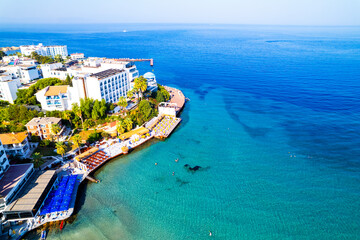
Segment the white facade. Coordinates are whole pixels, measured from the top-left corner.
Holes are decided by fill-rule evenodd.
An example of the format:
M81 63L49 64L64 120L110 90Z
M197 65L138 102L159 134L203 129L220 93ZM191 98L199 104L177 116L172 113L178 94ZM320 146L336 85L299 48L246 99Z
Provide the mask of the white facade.
M60 111L71 110L72 106L73 103L79 101L79 99L76 94L73 87L67 86L50 86L45 88L41 90L35 94L36 98L41 104L42 109L48 111L52 111L56 110Z
M32 52L36 52L40 55L45 56L50 56L55 57L56 55L60 55L63 57L67 57L68 55L67 45L59 45L49 46L45 46L41 43L37 45L26 45L20 46L21 55L22 54L27 56L31 55Z
M163 102L161 103L160 103L158 108L159 114L160 115L168 115L176 117L176 110L177 106L176 103L169 103Z
M158 88L156 79L155 74L151 72L146 72L148 73L145 73L143 77L146 79L147 79L147 87L148 85L147 90L154 92L152 91L157 91Z
M20 64L18 65L9 65L1 67L0 66L0 70L6 71L11 74L12 78L16 78L20 79L21 83L25 83L23 84L29 83L33 80L41 78L38 70L36 67L36 65L26 65Z
M56 77L57 78L64 80L66 79L66 74L68 74L67 71L59 70L57 69L63 69L64 67L62 63L52 63L50 64L42 64L41 67L42 74L44 78Z
M0 179L1 179L6 171L9 167L10 165L6 154L3 146L0 140Z
M73 53L75 54L71 54L70 56L72 60L81 60L85 58L84 53Z
M7 155L17 156L15 155L17 155L21 157L22 158L26 158L26 157L30 152L30 145L28 140L25 136L21 142L5 144L4 142L3 146L5 151ZM14 133L10 133L8 134L1 134L4 135L10 135ZM16 132L15 134L17 134Z
M19 79L12 79L10 75L4 76L0 75L0 99L6 101L7 101L13 104L17 97L16 93L20 84L20 83Z
M74 90L79 99L87 97L96 100L100 100L105 99L106 102L110 103L114 103L118 102L119 98L122 96L126 97L127 92L131 89L130 83L127 72L123 70L117 69L107 69L107 70L93 74L89 75L85 75L81 77L77 77L73 79L73 84Z

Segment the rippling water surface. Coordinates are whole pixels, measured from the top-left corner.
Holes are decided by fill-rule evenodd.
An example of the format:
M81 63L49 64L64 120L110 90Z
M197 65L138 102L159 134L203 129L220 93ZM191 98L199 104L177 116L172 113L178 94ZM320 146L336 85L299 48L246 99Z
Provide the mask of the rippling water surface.
M360 32L360 28L282 27L246 26L158 25L106 25L36 26L32 28L25 26L0 26L0 46L40 43L51 44L67 44L70 52L83 52L88 56L155 58L154 72L160 83L178 87L191 99L182 114L183 122L168 140L154 141L124 157L113 160L95 174L102 183L85 185L77 205L78 212L74 221L67 224L63 231L51 230L48 239L208 239L210 230L214 239L360 239ZM190 172L183 168L185 164L204 167L200 171ZM141 74L152 69L145 63L138 63ZM26 237L37 240L36 232Z

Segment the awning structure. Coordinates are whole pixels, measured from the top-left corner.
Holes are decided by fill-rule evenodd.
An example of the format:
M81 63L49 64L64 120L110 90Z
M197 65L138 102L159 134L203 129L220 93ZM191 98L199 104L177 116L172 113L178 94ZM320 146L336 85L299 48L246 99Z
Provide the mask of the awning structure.
M149 132L149 129L143 127L139 127L141 128L138 128L123 134L118 137L122 140L123 140L131 138L132 136L136 134L140 136L145 134Z
M45 198L47 194L50 190L56 179L56 175L55 170L47 170L49 171L42 172L40 171L36 173L32 177L25 188L20 191L18 199L13 202L3 211L3 215L9 220L13 219L13 220L32 217L35 215Z
M75 157L75 160L79 161L93 154L98 151L99 151L99 148L95 147L93 148L92 148L89 150Z

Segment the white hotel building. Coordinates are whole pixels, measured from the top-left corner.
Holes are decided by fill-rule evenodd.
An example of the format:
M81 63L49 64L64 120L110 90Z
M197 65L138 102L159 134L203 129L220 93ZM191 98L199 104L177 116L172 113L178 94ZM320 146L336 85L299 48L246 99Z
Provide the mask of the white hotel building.
M97 73L91 74L87 76L81 77L75 77L73 80L73 90L78 92L75 95L79 96L79 100L82 98L91 98L95 100L100 100L105 99L106 102L110 103L114 103L118 102L119 98L122 96L126 97L127 92L131 89L130 82L128 74L125 70L115 69L111 68Z
M89 74L89 73L77 75L72 81L73 87L67 86L52 86L44 88L35 94L36 98L41 104L42 109L47 111L60 110L58 111L70 110L73 103L80 103L80 99L90 98L101 101L103 99L109 103L117 103L120 97L122 96L126 97L127 93L131 88L131 85L128 74L125 70L115 69L108 69L97 73Z
M67 57L68 55L67 45L61 45L45 46L41 43L37 44L39 45L26 45L20 46L21 55L22 54L27 56L31 55L32 52L36 52L40 55L45 56L50 56L55 57L56 55L60 55L63 57Z

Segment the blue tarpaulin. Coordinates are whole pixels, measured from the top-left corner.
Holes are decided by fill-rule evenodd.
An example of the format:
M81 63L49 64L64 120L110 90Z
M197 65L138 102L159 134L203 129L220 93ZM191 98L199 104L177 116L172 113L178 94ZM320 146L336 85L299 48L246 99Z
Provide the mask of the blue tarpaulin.
M77 175L73 175L69 176L64 176L61 180L56 190L52 190L49 194L40 212L40 215L44 215L50 213L61 211L65 211L69 209L69 206L77 177Z

